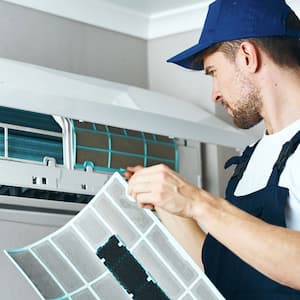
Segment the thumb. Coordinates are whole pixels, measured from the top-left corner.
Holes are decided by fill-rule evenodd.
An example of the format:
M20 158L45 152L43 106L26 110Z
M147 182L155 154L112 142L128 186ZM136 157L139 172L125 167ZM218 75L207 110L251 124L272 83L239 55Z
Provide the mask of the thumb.
M130 179L133 175L133 174L142 169L144 168L140 165L136 165L138 166L129 166L127 167L125 172L124 175L126 179Z

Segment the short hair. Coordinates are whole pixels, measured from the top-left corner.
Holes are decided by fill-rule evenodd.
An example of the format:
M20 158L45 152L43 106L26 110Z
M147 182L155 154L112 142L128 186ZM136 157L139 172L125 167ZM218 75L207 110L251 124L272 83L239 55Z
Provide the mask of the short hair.
M210 47L194 57L196 58L193 61L193 65L198 65L200 61L202 61L204 56L211 54L217 51L224 53L226 57L232 61L235 61L236 54L242 42L247 41L252 43L263 49L268 56L278 65L284 67L294 68L300 66L300 42L299 38L290 37L284 36L269 36L271 37L248 38L236 40L221 42L215 44ZM288 16L286 21L286 25L288 29L300 31L300 20L294 12L291 12Z

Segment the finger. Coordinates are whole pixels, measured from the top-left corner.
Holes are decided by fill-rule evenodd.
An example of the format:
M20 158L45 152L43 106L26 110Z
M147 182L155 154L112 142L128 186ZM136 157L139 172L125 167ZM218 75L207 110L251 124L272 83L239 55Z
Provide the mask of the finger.
M154 210L154 205L150 203L146 200L145 202L144 200L141 192L139 195L133 192L130 194L129 194L131 198L133 198L134 201L136 201L139 207L148 209L153 210ZM147 196L144 197L147 198Z
M124 177L128 180L138 171L142 169L143 167L139 165L135 166L129 166L127 167L125 172L123 173Z
M139 165L138 166L130 167L130 166L126 168L127 171L133 173L131 174L135 174L137 173L141 175L147 175L147 174L149 175L153 173L155 174L157 172L155 166L145 167L143 167Z
M147 209L154 210L154 206L151 204L148 203L144 204L139 204L140 207L144 209Z
M131 173L134 173L144 168L140 165L136 165L138 166L129 166L126 168L126 172L127 171Z
M165 179L167 178L175 182L177 177L178 178L179 178L179 174L172 170L168 167L165 165L161 164L157 165L156 165L145 168L139 169L137 172L136 170L135 174L131 177L138 181L143 180L146 178L151 182L157 181L155 182L167 180Z
M130 180L127 189L127 191L129 195L135 198L135 194L136 195L140 193L148 193L152 192L152 190L150 186L149 182L145 181L139 182L132 182Z
M135 199L138 204L142 207L146 205L147 206L155 207L155 203L156 204L152 193L138 193L135 195Z
M126 179L128 180L132 177L133 173L129 171L125 171L123 174Z

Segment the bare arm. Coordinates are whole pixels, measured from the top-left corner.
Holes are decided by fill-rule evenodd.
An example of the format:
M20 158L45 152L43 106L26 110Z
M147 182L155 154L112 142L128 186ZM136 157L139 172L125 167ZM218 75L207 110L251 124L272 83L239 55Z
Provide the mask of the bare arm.
M296 289L300 289L300 232L268 224L235 207L225 200L211 194L188 183L175 172L162 165L158 165L152 167L143 169L137 172L132 178L129 183L129 191L136 199L141 206L150 205L176 215L191 218L206 228L210 234L236 254L242 259L267 276L280 283Z
M197 264L203 269L202 259L202 248L206 234L204 232L194 219L188 218L183 217L172 214L163 209L156 207L156 211L161 221L166 227L168 230ZM132 177L135 172L142 169L142 167L139 166L135 167L129 167L125 175L128 179ZM153 208L153 205L145 204L143 206L147 208Z
M204 232L196 222L196 221L190 218L186 218L170 214L168 212L158 208L156 210L162 222L167 228L174 237L181 245L197 264L198 264L202 270L203 268L201 256L203 243L206 235Z
M285 228L271 225L238 209L223 199L215 197L205 192L204 196L200 195L199 200L195 202L193 207L190 212L195 219L199 220L206 225L210 233L219 241L245 261L264 274L274 280L282 284L296 289L300 289L300 232L295 231Z

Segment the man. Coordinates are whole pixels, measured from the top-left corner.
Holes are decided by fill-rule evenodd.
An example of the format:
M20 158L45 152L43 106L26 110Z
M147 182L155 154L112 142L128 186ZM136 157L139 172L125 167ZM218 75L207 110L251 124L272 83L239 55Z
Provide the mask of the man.
M203 264L205 272L225 297L230 300L275 300L300 299L300 151L297 147L300 141L300 23L296 15L283 0L217 0L210 5L203 30L198 44L168 60L189 69L204 70L213 80L212 100L221 103L232 117L235 124L241 128L250 128L263 119L266 129L265 134L259 142L247 148L241 157L231 158L226 165L237 164L236 170L228 184L225 200L213 195L189 183L176 173L165 166L159 165L147 168L129 167L126 174L129 179L128 192L136 199L140 206L156 210L164 223L172 233L199 265ZM207 235L199 228L204 228L208 231Z

